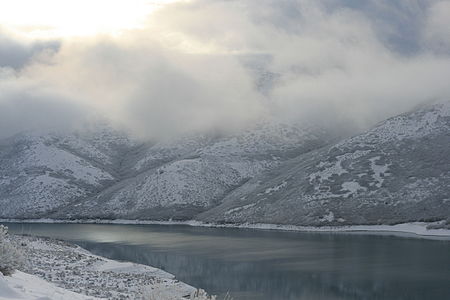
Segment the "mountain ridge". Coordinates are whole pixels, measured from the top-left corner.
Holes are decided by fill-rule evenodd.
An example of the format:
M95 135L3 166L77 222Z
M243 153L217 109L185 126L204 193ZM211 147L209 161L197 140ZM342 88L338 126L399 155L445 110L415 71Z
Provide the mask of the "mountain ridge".
M412 221L446 219L450 214L450 204L448 199L450 176L450 162L448 156L450 145L450 102L443 102L386 120L366 132L344 140L334 145L306 154L287 163L269 176L262 176L248 183L242 192L238 190L223 201L222 205L197 217L202 221L266 223L305 225L389 224Z
M33 135L21 135L0 141L0 154L0 218L111 219L172 220L195 220L218 223L268 223L315 226L365 224L390 224L412 221L446 219L450 213L449 187L450 177L450 102L443 101L415 108L410 112L387 119L364 132L351 137L338 139L320 128L303 124L287 124L276 122L266 122L237 134L218 136L198 135L152 143L136 142L123 133L104 126L84 133Z

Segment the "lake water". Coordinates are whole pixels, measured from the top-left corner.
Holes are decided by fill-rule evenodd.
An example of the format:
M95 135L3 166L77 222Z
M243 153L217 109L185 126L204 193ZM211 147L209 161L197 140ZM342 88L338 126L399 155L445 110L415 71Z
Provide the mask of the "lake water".
M48 224L7 224L12 232L58 238L73 242L97 254L114 259L130 261L158 267L176 275L178 279L194 286L206 289L209 293L222 295L228 291L235 300L285 300L289 299L320 300L354 299L431 300L450 299L450 240L427 240L385 235L374 235L331 233L308 233L209 228L183 226L141 225Z

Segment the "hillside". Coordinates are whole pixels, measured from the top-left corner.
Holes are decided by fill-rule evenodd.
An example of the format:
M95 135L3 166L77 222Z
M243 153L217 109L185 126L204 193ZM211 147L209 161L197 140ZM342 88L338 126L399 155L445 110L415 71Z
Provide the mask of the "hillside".
M267 223L301 225L388 224L413 221L446 219L450 214L450 102L438 102L386 120L368 131L334 143L335 137L318 127L267 121L237 134L221 135L195 135L155 142L137 142L123 133L103 125L68 133L44 133L28 132L0 141L0 218L110 219L183 220L194 219L207 222L244 223Z
M439 220L448 218L450 214L450 102L442 102L436 104L419 108L412 112L394 117L379 124L369 131L344 140L334 145L302 155L263 175L248 182L228 195L219 206L199 216L199 220L211 222L254 223L266 223L306 225L386 224L422 220Z
M198 135L162 141L155 143L142 143L134 141L123 133L111 129L106 126L72 133L25 133L2 141L0 151L0 203L3 207L0 218L103 218L190 219L199 213L219 204L228 193L252 178L279 165L285 161L329 143L330 136L319 128L296 124L292 125L271 121L262 123L238 134L215 136Z

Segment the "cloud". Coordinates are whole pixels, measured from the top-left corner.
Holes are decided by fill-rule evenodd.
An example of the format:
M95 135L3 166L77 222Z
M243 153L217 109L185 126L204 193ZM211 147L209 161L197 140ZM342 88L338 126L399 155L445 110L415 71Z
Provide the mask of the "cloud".
M427 0L388 1L324 0L240 0L228 1L194 0L173 3L154 13L143 28L127 31L117 36L101 36L66 39L51 51L32 51L16 60L8 50L3 58L11 74L0 80L0 106L10 116L3 120L2 127L25 129L35 122L21 122L21 114L31 121L36 113L36 123L44 123L41 117L46 110L56 109L69 120L81 119L84 112L94 112L130 129L139 136L151 138L194 132L237 130L266 117L274 117L289 121L306 120L332 126L345 123L361 129L392 115L405 111L426 100L450 97L450 90L445 79L450 77L449 1ZM20 47L10 39L0 43L0 51ZM29 45L42 45L35 41Z
M450 58L446 55L440 55L450 48L447 44L450 15L447 10L450 1L429 1L411 0L399 2L385 1L311 1L307 0L289 1L204 1L181 5L183 9L173 7L175 18L155 18L154 21L167 26L166 31L178 37L180 47L191 45L193 50L204 45L212 51L234 54L263 54L270 58L267 68L277 79L269 94L269 101L265 104L268 111L280 118L289 119L327 120L330 126L339 123L350 123L360 129L364 128L392 115L403 112L424 101L437 98L449 98L450 92L446 79L450 74Z
M80 121L88 121L90 115L89 111L86 111L84 106L69 98L65 98L53 91L46 91L44 87L37 85L32 81L17 77L16 71L10 68L0 68L0 137L7 137L23 131L32 130L57 130L62 131L72 129L80 125Z
M79 102L93 110L99 111L111 120L131 129L141 137L158 137L189 132L203 132L207 130L235 130L264 114L259 92L255 91L253 81L246 69L241 65L236 57L224 55L185 53L164 47L156 41L144 37L142 32L129 35L127 40L106 38L80 44L66 43L56 55L49 57L47 63L33 64L22 70L21 75L28 78L39 78L40 85L49 86L68 97L77 97Z
M58 51L59 45L59 41L29 41L21 39L15 35L11 36L6 32L0 31L0 67L10 67L15 69L19 69L23 67L32 60L33 57L38 55L44 52L54 52Z
M436 3L429 8L427 12L427 16L426 25L423 32L423 38L424 46L432 50L436 53L441 54L450 54L450 1L442 1Z

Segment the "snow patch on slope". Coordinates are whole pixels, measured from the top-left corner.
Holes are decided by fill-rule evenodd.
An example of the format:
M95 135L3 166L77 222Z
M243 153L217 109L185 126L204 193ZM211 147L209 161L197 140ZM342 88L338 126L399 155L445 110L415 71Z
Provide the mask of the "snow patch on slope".
M375 163L381 159L381 156L377 156L370 159L371 165L372 170L374 173L373 177L375 181L373 184L380 189L384 181L384 177L387 176L387 173L389 169L389 165L379 165Z
M368 189L366 188L361 186L358 182L354 181L350 181L352 182L346 182L342 183L342 190L344 191L348 191L348 193L343 197L348 197L348 196L356 193L359 191L365 191Z
M334 213L330 211L329 213L328 211L328 214L322 216L319 220L321 222L333 222L335 219Z

